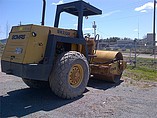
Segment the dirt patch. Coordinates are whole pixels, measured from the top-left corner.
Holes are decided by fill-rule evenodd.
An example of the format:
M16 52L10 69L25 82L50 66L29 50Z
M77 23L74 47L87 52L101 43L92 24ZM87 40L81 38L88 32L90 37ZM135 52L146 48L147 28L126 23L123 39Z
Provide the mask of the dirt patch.
M103 81L92 79L89 80L88 86L86 90L83 95L75 99L71 100L66 100L59 98L52 93L50 89L45 89L43 90L39 89L37 90L31 89L25 85L21 79L17 77L11 76L6 75L0 72L0 113L0 117L27 117L54 118L58 117L63 118L67 117L70 118L127 118L125 117L134 118L155 118L157 115L156 108L157 110L157 83L153 82L146 82L136 81L128 78L122 77L121 82L117 84L111 83L107 83Z
M140 80L139 81L135 80L132 79L127 77L126 77L121 78L124 80L126 86L132 86L130 85L136 86L142 88L148 88L153 87L157 87L157 82L148 81Z

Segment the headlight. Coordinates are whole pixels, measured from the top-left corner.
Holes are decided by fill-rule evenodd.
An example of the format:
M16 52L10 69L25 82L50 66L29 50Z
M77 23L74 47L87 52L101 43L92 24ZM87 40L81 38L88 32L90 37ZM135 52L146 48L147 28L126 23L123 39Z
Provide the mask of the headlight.
M34 32L32 32L32 36L35 37L36 37L37 34Z

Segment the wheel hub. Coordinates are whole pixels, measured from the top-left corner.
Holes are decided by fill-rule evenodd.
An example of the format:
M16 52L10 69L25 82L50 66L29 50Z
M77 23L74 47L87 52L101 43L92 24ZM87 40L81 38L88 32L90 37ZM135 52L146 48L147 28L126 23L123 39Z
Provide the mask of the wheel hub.
M68 77L68 81L70 85L74 88L77 88L81 83L83 79L83 72L84 74L82 66L79 64L75 64L75 66L74 64L70 70Z

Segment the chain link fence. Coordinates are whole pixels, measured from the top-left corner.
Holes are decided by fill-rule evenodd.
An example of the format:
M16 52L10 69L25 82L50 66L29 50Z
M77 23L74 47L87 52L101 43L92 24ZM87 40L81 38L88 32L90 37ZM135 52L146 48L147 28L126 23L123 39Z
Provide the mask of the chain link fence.
M126 51L122 51L124 58L124 60L126 60L128 64L132 66L133 67L147 67L151 69L157 70L157 56L156 58L157 53L156 51L154 55L153 53L153 49L152 48L147 46L144 47L140 46L142 47L138 47L135 49L136 48L127 49Z

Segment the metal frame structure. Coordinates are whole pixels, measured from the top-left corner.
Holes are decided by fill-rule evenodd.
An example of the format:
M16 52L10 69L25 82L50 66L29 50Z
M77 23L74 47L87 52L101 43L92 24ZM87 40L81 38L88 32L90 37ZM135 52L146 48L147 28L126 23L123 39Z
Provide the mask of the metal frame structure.
M57 4L57 9L55 19L54 27L58 27L59 23L60 16L61 12L66 12L70 14L74 15L78 17L78 27L77 31L78 35L78 38L83 38L82 28L83 20L83 16L99 15L102 14L102 11L99 9L81 0L79 1L77 1L69 3L58 5Z

